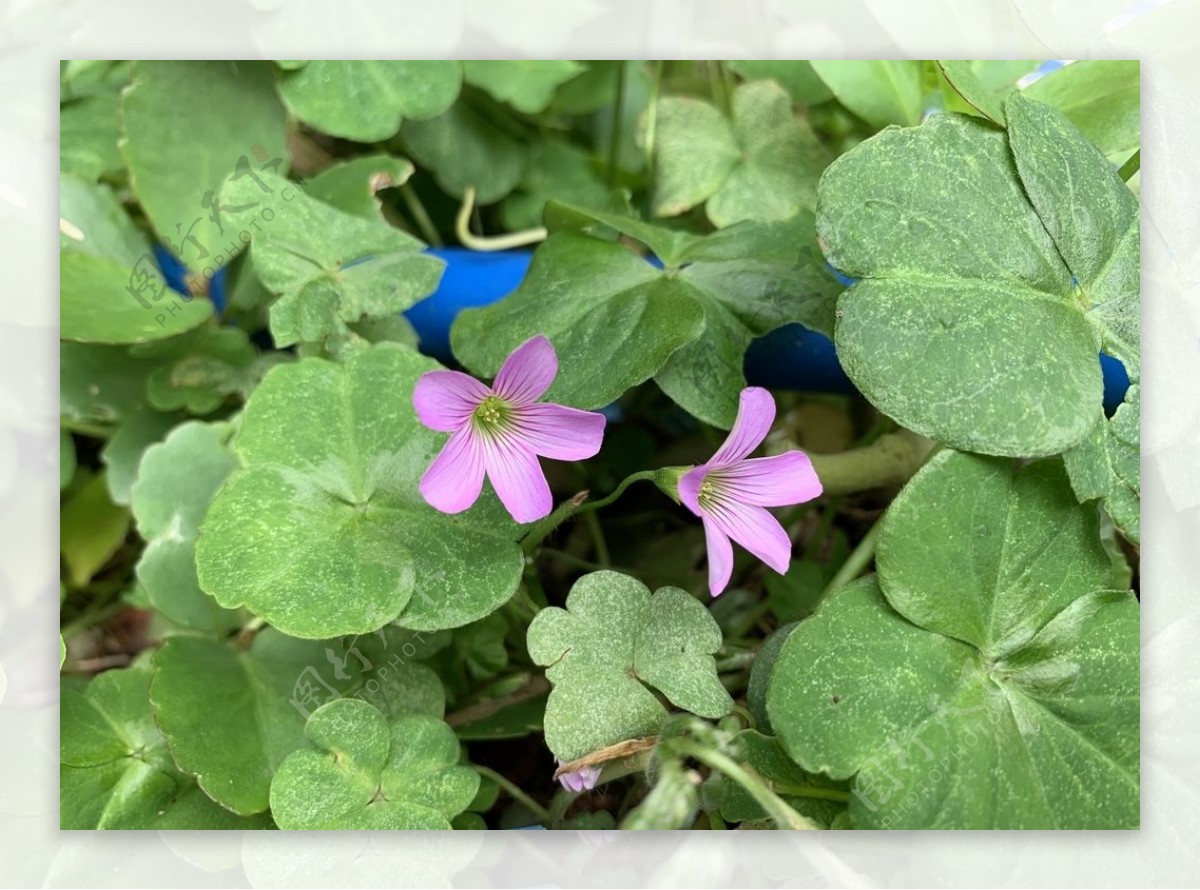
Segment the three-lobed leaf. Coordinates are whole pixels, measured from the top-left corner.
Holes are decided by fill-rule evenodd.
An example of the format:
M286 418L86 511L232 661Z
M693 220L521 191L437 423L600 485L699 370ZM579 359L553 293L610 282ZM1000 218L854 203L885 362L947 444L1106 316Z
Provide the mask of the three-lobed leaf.
M269 818L241 819L217 805L176 769L151 715L149 700L150 672L141 666L101 673L82 688L64 682L60 700L60 778L61 790L60 827L64 829L246 829L271 827Z
M247 649L208 639L174 635L155 653L155 671L151 694L156 719L180 767L195 775L202 789L229 809L244 815L267 810L272 777L288 755L304 746L305 719L325 703L352 696L371 702L393 716L417 713L441 717L445 700L439 680L429 668L400 654L408 645L408 635L399 629L341 641L309 641L290 638L270 628L259 633Z
M426 119L442 113L454 102L460 90L462 74L459 62L442 60L317 60L278 72L279 92L288 108L296 117L324 133L361 142L375 142L394 137L404 119Z
M288 160L286 111L277 97L270 64L252 61L136 61L131 86L121 95L122 136L121 150L129 170L132 188L160 239L194 273L217 263L217 257L241 249L237 230L226 225L220 193L224 182L229 176L253 181L267 170L283 173Z
M65 175L60 183L60 333L64 339L92 343L131 344L168 338L204 323L212 314L211 304L203 299L180 299L167 286L153 260L148 241L135 225L108 186ZM165 311L164 305L178 305L173 311Z
M455 356L479 374L494 374L511 350L536 333L548 336L564 359L547 399L588 409L606 406L630 388L652 377L674 401L702 420L726 428L732 425L740 391L746 385L742 367L745 351L754 338L784 324L797 321L821 331L832 325L832 306L840 287L803 252L812 235L812 217L802 211L788 221L771 224L745 222L705 237L661 229L637 220L550 203L546 214L554 233L536 252L528 274L517 291L498 303L461 313L450 332ZM619 244L592 236L615 230L644 243L664 265L656 266Z
M436 718L424 715L402 716L389 721L383 713L365 702L345 698L325 705L311 715L304 730L309 744L289 756L281 765L270 786L271 813L282 829L450 830L450 819L466 810L479 790L479 775L469 767L459 765L459 744L451 728Z
M196 573L195 548L199 526L211 501L237 462L229 443L234 430L230 423L205 423L194 421L177 426L162 442L148 446L142 456L129 497L139 533L147 543L136 568L137 577L152 606L172 621L195 630L226 631L238 625L238 615L221 607L200 588Z
M1006 461L944 451L921 470L897 498L885 519L879 543L878 573L840 589L789 636L776 662L767 696L771 723L792 759L807 770L854 780L850 817L859 828L1135 828L1138 820L1138 605L1130 593L1109 591L1113 568L1099 539L1097 517L1076 505L1060 463L1043 461L1018 470Z
M815 205L817 179L830 159L806 123L794 115L789 95L773 80L761 80L739 86L733 93L731 122L705 101L688 97L669 97L659 101L656 117L654 213L659 216L676 216L705 201L708 218L719 229L747 219L768 222L789 219L802 209L812 210Z
M564 609L548 608L539 612L527 631L527 644L533 661L547 667L546 674L553 686L545 713L546 743L561 761L570 761L607 745L656 733L668 713L651 689L655 689L676 706L705 717L718 718L730 710L733 702L717 678L713 656L722 642L719 627L702 604L681 589L666 586L653 594L634 578L608 570L584 576L572 587Z
M821 182L816 228L831 264L859 280L840 297L836 340L841 361L851 379L876 406L906 426L955 447L991 454L1025 456L1058 453L1080 442L1101 418L1102 379L1097 354L1102 345L1136 359L1137 253L1136 201L1096 149L1053 110L1015 94L1007 100L1008 135L979 120L957 115L936 115L919 128L885 130L831 164Z
M340 365L314 358L273 368L249 399L234 446L241 464L216 497L205 518L196 552L201 586L228 609L243 605L289 635L312 639L371 632L396 619L419 631L467 624L493 611L514 594L525 562L516 541L519 533L490 491L469 511L452 516L437 512L419 496L418 482L447 437L421 427L412 408L412 390L420 374L440 366L408 349L383 344L369 348Z
M311 197L282 177L264 174L261 183L246 179L230 179L221 192L231 223L239 227L250 241L255 273L265 286L280 298L270 308L270 327L277 346L283 347L301 342L315 342L348 335L348 325L367 319L398 314L432 292L440 279L444 263L420 252L421 243L399 230L342 211Z

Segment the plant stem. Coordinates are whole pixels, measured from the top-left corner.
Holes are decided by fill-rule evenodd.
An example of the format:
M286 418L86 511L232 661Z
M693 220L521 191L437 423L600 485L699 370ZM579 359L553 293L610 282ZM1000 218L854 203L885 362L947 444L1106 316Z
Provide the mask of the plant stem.
M1123 181L1127 182L1140 170L1140 148L1119 168L1119 174Z
M476 190L474 186L468 186L465 190L455 221L455 235L463 246L478 252L491 252L516 248L544 241L548 236L547 228L539 227L493 236L476 235L471 232L470 221L475 208Z
M106 620L124 609L127 603L119 599L115 601L88 608L78 617L64 626L60 633L64 640L70 639L78 633Z
M636 472L625 478L610 495L600 500L588 502L579 507L578 512L583 513L600 509L610 504L620 497L629 486L638 481L647 480L653 480L657 471L649 470Z
M596 514L592 511L584 514L584 521L587 526L595 547L597 560L604 569L612 566L609 552L603 532Z
M559 561L568 566L581 569L587 571L597 571L609 568L593 561L580 558L566 552L549 548L543 548L541 553Z
M452 727L465 726L487 718L509 706L539 697L547 692L550 687L549 683L541 673L532 676L526 684L508 695L490 699L467 706L446 715L445 722Z
M709 749L685 739L672 739L670 745L676 752L694 759L708 767L719 771L735 781L783 828L793 830L812 830L816 827L789 806L767 786L763 779L750 769L744 767L722 753Z
M474 769L482 776L490 779L495 782L509 794L512 798L521 803L537 816L540 822L547 826L551 820L551 814L542 806L535 801L520 788L500 773L485 766L473 765Z
M433 247L442 247L442 242L437 230L422 203L409 182L400 185L401 195L418 228L429 245Z
M62 418L61 426L69 432L100 439L109 439L113 434L114 428L79 420L75 420L68 418Z
M796 786L774 783L773 787L777 793L795 797L802 797L840 802L849 802L851 797L849 793L838 789L824 788L809 786Z
M587 499L589 492L585 490L578 493L562 503L550 514L537 522L524 538L521 545L524 553L528 554L536 550L543 540L561 524L578 511Z
M644 150L646 157L646 189L648 194L653 194L655 159L654 151L656 134L658 101L661 88L664 66L664 60L659 60L654 63L654 72L649 100L646 112L646 121L644 137Z
M895 433L886 434L870 445L834 454L810 454L812 464L826 494L845 494L905 482L918 470L934 446L931 441L908 431L902 430Z
M831 580L823 592L820 598L823 602L830 593L858 577L873 559L882 523L877 521L858 544Z
M626 92L626 67L628 63L624 61L618 61L616 79L616 93L612 116L608 161L607 180L610 191L615 189L619 170L618 156L619 157Z

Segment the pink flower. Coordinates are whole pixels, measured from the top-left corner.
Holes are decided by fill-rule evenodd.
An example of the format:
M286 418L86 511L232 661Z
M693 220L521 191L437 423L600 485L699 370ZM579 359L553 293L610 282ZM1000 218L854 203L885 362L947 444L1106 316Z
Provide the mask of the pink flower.
M419 490L428 503L444 513L460 513L474 504L480 494L485 473L512 518L523 524L548 516L553 504L549 487L538 461L538 456L561 460L579 460L593 457L600 449L605 423L603 415L548 403L536 404L557 375L558 363L554 348L544 336L537 336L520 345L505 361L490 387L458 371L438 370L424 373L415 386L413 400L418 419L428 428L452 434L421 480Z
M775 416L775 404L769 392L757 386L742 389L737 418L727 439L709 461L684 473L679 481L680 500L703 521L708 553L710 594L715 597L729 584L733 562L731 538L782 575L787 571L791 555L791 541L777 520L765 508L803 503L820 495L823 489L807 455L797 450L771 457L745 459L767 436Z
M557 776L558 780L564 789L575 792L580 792L593 789L601 773L601 768L589 766ZM556 759L559 765L562 766L562 761Z

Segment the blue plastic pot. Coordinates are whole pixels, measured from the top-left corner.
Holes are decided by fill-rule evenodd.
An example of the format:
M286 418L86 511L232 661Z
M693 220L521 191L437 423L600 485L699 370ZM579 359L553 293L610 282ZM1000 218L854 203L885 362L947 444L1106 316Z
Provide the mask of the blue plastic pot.
M515 290L527 272L532 255L530 251L505 251L482 253L460 248L436 248L429 251L446 261L446 271L436 292L407 311L405 315L420 336L421 350L445 362L452 359L449 340L450 326L461 309L492 304ZM851 393L856 391L839 364L834 345L827 337L792 323L755 341L746 355L745 374L750 383L771 388L830 393ZM1100 360L1104 376L1104 405L1110 414L1123 400L1129 381L1121 362L1102 354Z

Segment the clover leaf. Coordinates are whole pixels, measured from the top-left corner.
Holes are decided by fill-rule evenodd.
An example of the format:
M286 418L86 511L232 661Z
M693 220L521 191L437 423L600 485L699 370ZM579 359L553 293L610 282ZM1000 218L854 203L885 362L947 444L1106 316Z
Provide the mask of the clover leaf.
M398 314L435 290L443 268L442 261L421 253L421 243L403 232L342 211L316 200L282 177L264 173L260 183L246 178L230 179L222 191L226 217L250 240L255 272L265 286L280 298L270 308L270 329L278 347L348 335L347 325L361 320Z
M422 166L432 171L439 186L453 198L462 198L468 188L475 188L477 202L482 206L498 201L514 190L521 181L526 164L527 148L494 122L494 117L482 113L472 105L460 101L433 119L406 122L401 133L409 155Z
M367 219L386 223L381 211L381 202L377 194L382 190L401 186L411 177L414 167L407 159L380 154L359 157L335 163L304 183L304 190L311 196L342 211Z
M285 358L273 354L260 359L246 332L239 328L205 327L176 338L136 346L131 351L131 355L158 360L161 366L149 374L147 382L147 401L159 411L185 410L196 415L212 414L233 396L245 397L256 385L269 367Z
M838 779L855 777L849 816L859 828L1136 828L1139 811L1138 605L1131 593L1111 591L1112 567L1099 538L1096 513L1078 509L1059 460L1042 461L1017 469L1008 461L943 451L909 482L883 519L875 575L841 588L789 635L774 667L767 700L772 725L788 753L802 768Z
M1081 502L1100 499L1116 527L1136 544L1140 541L1140 386L1132 385L1111 419L1101 419L1083 442L1062 455L1074 491Z
M193 421L176 427L163 441L147 448L140 461L137 478L130 491L130 502L139 533L147 543L135 571L151 605L172 621L196 630L226 630L238 625L238 615L217 605L216 601L201 590L196 574L195 545L198 528L214 495L238 462L228 444L234 429L229 423L204 423Z
M679 588L665 587L654 593L634 578L607 570L586 575L573 585L564 609L546 607L535 618L527 631L527 645L534 662L547 667L546 676L553 686L545 711L545 742L560 760L570 761L607 745L656 733L667 713L652 688L676 706L701 716L716 718L727 714L733 703L717 676L713 656L721 644L721 633L714 619L699 601Z
M1123 359L1136 379L1138 232L1137 202L1101 154L1054 110L1014 94L1005 102L1008 134L978 119L952 114L935 115L919 128L885 130L832 163L821 180L816 229L831 264L859 280L839 298L836 337L839 357L850 378L879 409L906 426L958 448L1009 457L1055 454L1081 442L1101 417L1102 378L1096 353L1103 347Z
M735 73L748 80L772 79L779 83L788 93L794 102L805 105L813 105L832 99L832 93L815 71L808 60L733 60L726 63Z
M527 114L535 114L545 110L550 104L556 90L559 86L581 74L585 69L579 62L570 60L465 60L463 64L463 77L466 82L486 92L494 98L510 105L518 111Z
M395 135L404 119L424 119L440 114L453 103L459 92L462 74L459 62L439 60L315 60L293 69L282 71L279 76L279 91L289 110L304 122L325 133L362 142L377 142Z
M399 655L411 633L393 628L375 635L338 641L303 641L268 628L257 635L248 649L208 639L178 635L170 637L155 655L153 683L150 690L156 719L179 766L196 777L203 790L226 807L243 815L266 811L272 776L287 756L304 745L304 720L321 705L345 696L362 696L395 715L417 713L441 716L445 703L439 680L428 667Z
M791 321L828 331L839 286L803 250L812 237L812 217L803 211L788 221L771 224L745 222L705 237L663 229L625 217L549 202L545 213L553 234L536 252L529 272L517 291L493 305L461 312L450 333L455 356L480 375L493 375L509 352L531 336L544 333L571 362L564 362L547 398L586 409L603 408L628 389L652 377L672 399L700 419L727 429L733 424L740 390L746 385L742 368L745 351L754 338ZM616 230L645 244L664 265L656 267L618 243L593 236Z
M456 627L487 615L514 595L525 563L516 540L519 534L492 494L486 493L472 510L452 516L437 512L420 497L417 484L445 438L419 425L411 405L416 378L439 365L404 348L382 344L362 351L341 365L314 358L274 368L249 398L234 446L241 464L214 500L203 523L196 553L201 586L228 609L243 605L289 635L313 639L373 631L398 618L402 624L420 630Z
M817 179L830 159L807 124L793 114L791 98L779 84L769 79L740 85L733 93L731 122L705 101L688 97L668 97L659 101L656 118L654 211L657 216L676 216L705 201L708 218L718 229L746 219L768 222L788 219L802 209L814 209Z
M151 673L142 666L100 673L83 688L64 682L60 695L60 778L61 790L60 827L64 829L165 829L175 827L220 829L269 828L269 819L240 819L217 805L176 769L151 715L148 694Z
M271 65L252 61L135 61L132 84L121 94L122 148L134 192L162 242L195 273L216 265L218 256L242 249L237 230L227 226L219 193L228 176L252 181L267 169L282 173L288 162L287 115L276 94Z
M1097 145L1109 160L1117 164L1124 163L1140 143L1140 62L1136 60L1104 60L1078 60L1037 80L1024 91L1026 96L1056 108L1079 129L1081 133Z
M139 464L147 448L164 437L182 418L176 414L166 414L146 408L135 410L118 426L105 444L100 455L106 469L106 479L111 499L116 504L129 506L132 486L136 480Z
M202 299L179 300L168 289L152 257L147 239L136 227L111 190L106 185L90 183L71 175L61 178L60 211L60 332L64 339L94 343L132 344L169 337L200 325L212 315L211 303ZM160 310L159 301L165 298L179 305L174 312Z
M886 127L891 124L914 125L919 122L922 109L922 78L923 62L914 60L813 60L810 64L838 100L851 111L875 127Z
M440 720L422 714L389 719L366 702L344 699L328 703L313 713L304 729L309 745L287 757L271 782L271 812L282 829L450 830L450 819L466 810L479 790L479 775L469 767L459 765L459 744L452 729Z

